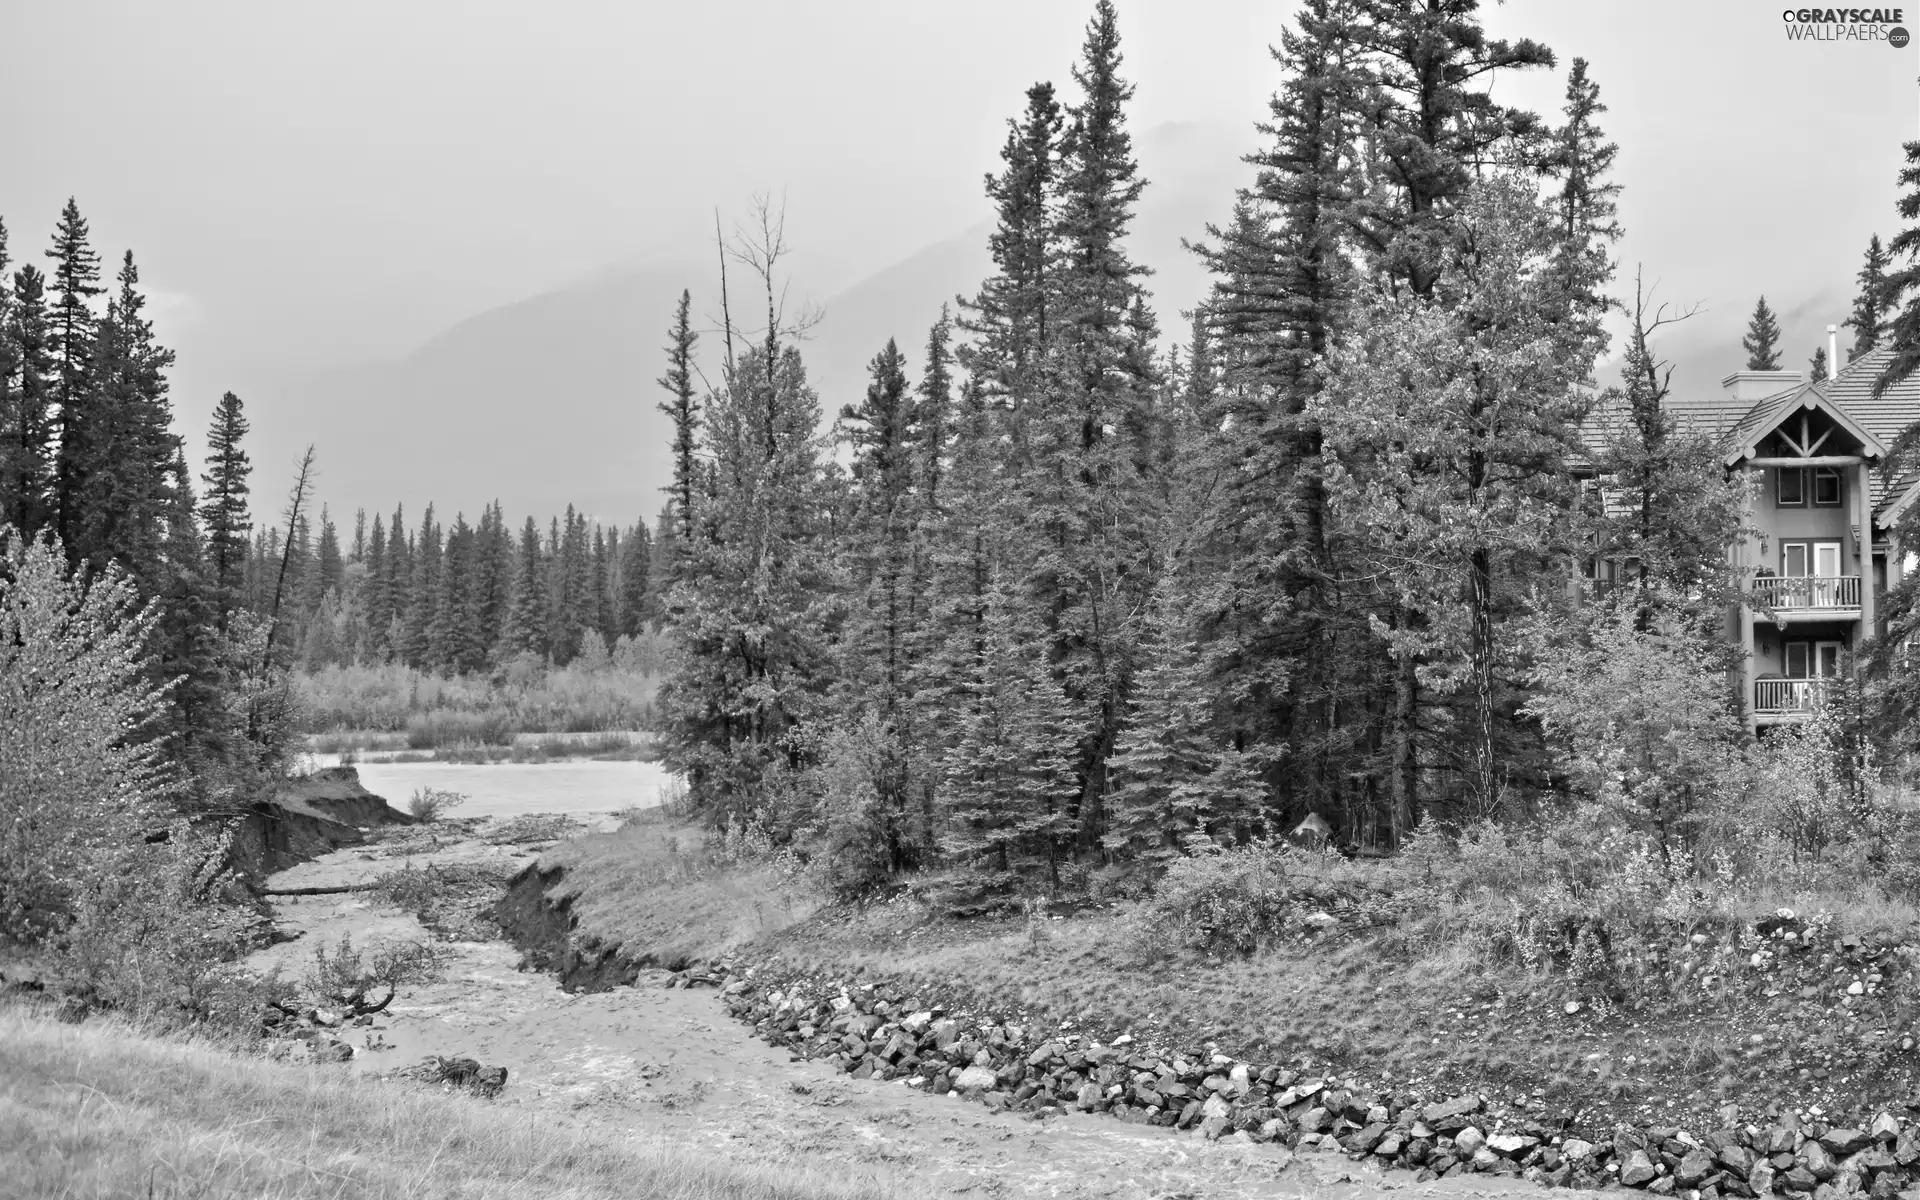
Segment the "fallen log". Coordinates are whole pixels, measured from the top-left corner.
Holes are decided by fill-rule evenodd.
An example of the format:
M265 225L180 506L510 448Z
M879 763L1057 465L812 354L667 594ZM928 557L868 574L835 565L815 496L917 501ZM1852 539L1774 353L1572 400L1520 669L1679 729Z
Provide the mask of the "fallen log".
M343 894L360 891L369 890L373 885L365 882L355 884L285 888L262 888L258 894L264 897L312 896Z

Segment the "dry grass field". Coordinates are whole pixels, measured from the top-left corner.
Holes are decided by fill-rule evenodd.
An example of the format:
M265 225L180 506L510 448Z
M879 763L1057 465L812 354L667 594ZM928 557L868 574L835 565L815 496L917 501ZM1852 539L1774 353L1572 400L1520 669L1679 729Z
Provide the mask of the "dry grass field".
M659 1144L573 1129L550 1113L503 1106L399 1083L361 1082L322 1068L295 1068L233 1053L219 1046L158 1039L114 1023L61 1024L18 1007L0 1009L0 1195L11 1197L193 1197L298 1200L344 1198L411 1200L566 1197L635 1200L880 1200L891 1191L787 1168L756 1168Z

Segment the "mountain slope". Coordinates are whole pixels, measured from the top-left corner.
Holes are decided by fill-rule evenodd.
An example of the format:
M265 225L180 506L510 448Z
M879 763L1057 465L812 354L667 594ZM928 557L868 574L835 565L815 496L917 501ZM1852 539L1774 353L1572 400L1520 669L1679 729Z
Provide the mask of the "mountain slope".
M318 444L322 496L340 517L358 506L386 513L403 500L413 521L426 501L471 515L498 497L516 522L529 511L541 519L571 503L605 520L624 522L659 511L669 468L666 421L655 409L665 329L681 288L694 290L696 310L713 308L712 266L652 263L610 267L584 280L461 320L398 361L368 364L289 382L253 403L262 495L279 495L281 469L309 440ZM916 364L942 304L975 290L990 268L985 221L935 243L831 298L804 351L828 418L861 393L867 361L893 336ZM1202 237L1205 224L1228 214L1233 188L1249 176L1238 158L1251 138L1215 125L1184 124L1160 127L1140 136L1140 159L1148 181L1131 240L1135 257L1156 272L1148 280L1166 337L1185 340L1179 310L1193 305L1205 287L1203 271L1180 239ZM703 347L711 376L717 340L709 335Z

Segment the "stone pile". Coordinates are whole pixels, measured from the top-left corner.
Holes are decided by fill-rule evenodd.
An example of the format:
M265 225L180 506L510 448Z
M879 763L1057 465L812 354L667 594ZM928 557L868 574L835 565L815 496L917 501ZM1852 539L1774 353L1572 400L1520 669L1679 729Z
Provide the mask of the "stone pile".
M418 1082L468 1091L483 1098L493 1098L503 1090L508 1078L508 1069L503 1066L485 1066L475 1059L464 1057L446 1057L430 1055L417 1064L393 1072L394 1077L410 1079Z
M1173 1052L1137 1045L1125 1034L1103 1043L1084 1036L956 1016L884 986L854 987L720 967L674 976L669 987L720 980L724 1003L760 1036L802 1058L825 1061L854 1077L894 1080L932 1094L956 1094L998 1108L1040 1114L1078 1111L1182 1130L1210 1139L1226 1138L1330 1152L1418 1171L1421 1179L1476 1173L1522 1177L1552 1186L1620 1185L1697 1200L1782 1194L1832 1200L1858 1193L1886 1200L1920 1177L1920 1122L1882 1112L1862 1129L1805 1123L1791 1113L1763 1124L1733 1124L1698 1135L1676 1127L1621 1128L1602 1136L1533 1121L1501 1122L1478 1095L1441 1098L1366 1094L1331 1078L1241 1061L1213 1051Z

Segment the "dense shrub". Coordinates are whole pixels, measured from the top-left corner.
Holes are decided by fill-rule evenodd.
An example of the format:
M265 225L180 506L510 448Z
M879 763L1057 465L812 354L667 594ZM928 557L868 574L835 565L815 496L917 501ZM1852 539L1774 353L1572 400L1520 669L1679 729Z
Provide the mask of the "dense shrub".
M406 730L408 747L415 750L466 745L507 745L512 743L514 732L507 714L499 711L471 712L437 710L430 712L416 712L409 717Z
M156 612L137 608L131 584L112 568L90 582L69 577L63 553L52 540L30 541L0 527L0 938L34 943L61 931L72 917L77 896L124 873L149 834L166 829L174 780L165 770L152 732L164 698L150 683L143 647L155 626Z
M496 739L510 738L513 733L586 733L649 728L654 722L655 676L644 669L649 655L618 651L600 666L577 664L555 670L528 656L511 660L492 674L444 678L397 665L332 667L301 675L296 683L308 732L371 731L406 732L415 749L453 743L457 736L423 744L412 739L438 736L439 728L458 736L463 720L491 722L474 728L497 732Z
M427 823L435 821L452 809L465 802L467 798L465 794L449 790L423 787L415 790L408 803L409 812L418 822Z

